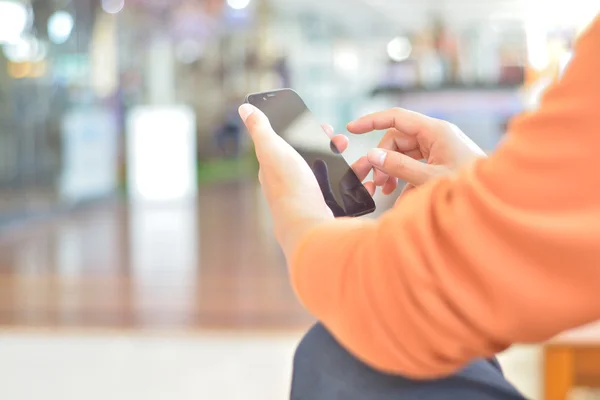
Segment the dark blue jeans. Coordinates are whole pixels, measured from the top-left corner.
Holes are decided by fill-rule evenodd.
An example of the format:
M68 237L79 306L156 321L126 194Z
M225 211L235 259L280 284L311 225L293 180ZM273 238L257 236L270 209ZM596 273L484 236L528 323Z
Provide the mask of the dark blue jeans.
M431 381L415 381L398 376L389 375L374 370L355 358L344 349L337 342L321 324L317 324L307 334L301 342L294 357L294 370L291 395L292 400L421 400L447 399L452 400L507 400L511 399L522 400L525 398L504 378L500 365L495 360L477 360L453 376Z

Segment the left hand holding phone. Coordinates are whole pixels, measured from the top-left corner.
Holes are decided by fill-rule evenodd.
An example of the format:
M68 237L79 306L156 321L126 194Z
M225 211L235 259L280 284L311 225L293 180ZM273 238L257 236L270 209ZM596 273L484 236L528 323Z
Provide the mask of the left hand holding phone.
M289 260L303 235L317 225L334 218L332 212L325 202L318 183L310 167L292 146L274 132L267 117L257 108L249 104L243 104L239 110L240 116L244 122L254 143L256 153L260 166L259 179L273 218L276 238L282 247L286 256Z

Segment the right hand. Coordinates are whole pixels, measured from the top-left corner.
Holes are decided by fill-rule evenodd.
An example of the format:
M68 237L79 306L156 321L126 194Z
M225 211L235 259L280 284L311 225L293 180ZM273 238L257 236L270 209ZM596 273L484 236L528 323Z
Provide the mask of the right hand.
M405 180L407 184L402 193L421 185L439 176L449 174L464 166L469 165L477 159L487 156L484 152L456 126L448 122L428 117L418 113L399 108L394 108L386 111L370 114L348 124L347 128L349 132L356 134L362 134L374 131L387 129L386 133L376 149L369 151L367 158L374 170L374 185L382 187L383 194L392 194L398 186L398 179ZM426 163L420 162L425 159Z

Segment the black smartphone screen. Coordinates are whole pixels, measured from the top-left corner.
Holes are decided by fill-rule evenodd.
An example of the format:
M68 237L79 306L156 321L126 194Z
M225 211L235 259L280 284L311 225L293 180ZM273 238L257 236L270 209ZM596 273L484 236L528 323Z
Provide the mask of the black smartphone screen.
M305 160L311 168L317 179L326 202L336 217L348 216L353 217L367 214L375 211L375 203L371 196L315 118L297 93L290 89L283 89L274 91L248 95L246 101L263 111L269 119L274 130L296 150Z

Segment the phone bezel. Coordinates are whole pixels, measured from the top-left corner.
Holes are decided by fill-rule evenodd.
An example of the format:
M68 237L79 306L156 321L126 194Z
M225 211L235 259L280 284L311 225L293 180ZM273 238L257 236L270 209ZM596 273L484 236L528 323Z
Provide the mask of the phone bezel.
M250 105L250 98L253 97L262 97L273 98L277 97L277 94L283 92L292 92L298 96L300 99L301 97L294 89L288 88L282 88L280 89L276 89L268 91L252 93L246 95L245 99L245 103L249 103Z

